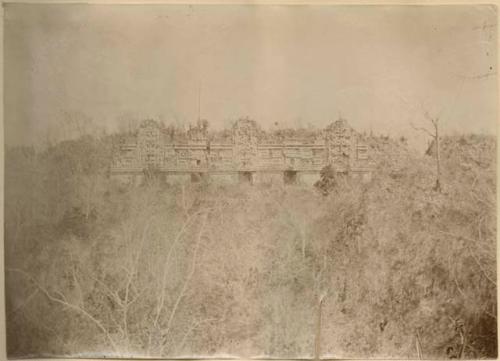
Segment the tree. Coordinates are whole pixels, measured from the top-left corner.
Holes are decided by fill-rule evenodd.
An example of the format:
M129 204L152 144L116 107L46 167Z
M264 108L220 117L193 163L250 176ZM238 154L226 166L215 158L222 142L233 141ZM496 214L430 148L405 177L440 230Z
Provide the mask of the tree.
M439 124L439 116L434 117L430 116L426 110L423 115L431 122L433 127L432 131L424 127L417 127L412 124L410 125L416 130L421 131L433 138L433 143L432 143L435 148L436 170L436 181L434 189L439 192L441 192L441 172L440 147Z
M320 180L315 183L314 185L317 189L321 191L323 195L327 195L331 193L338 185L339 187L340 182L344 176L348 173L348 171L340 172L334 169L332 165L330 164L322 168L320 172Z
M172 355L184 334L200 323L208 322L193 305L196 300L194 287L206 238L207 219L215 214L209 205L184 216L172 211L166 203L156 199L157 193L153 188L142 188L133 199L128 210L130 216L104 233L94 235L84 242L79 236L65 237L64 243L43 246L53 258L53 267L45 267L44 272L37 272L31 264L8 266L9 280L14 279L31 293L23 302L16 306L15 314L25 307L37 313L44 309L47 315L66 312L67 317L53 317L46 322L37 318L30 327L37 329L47 325L63 336L53 349L46 348L44 352L63 355L65 347L70 347L69 352L76 352L72 345L76 338L81 345L88 344L107 349L119 356L129 356L138 352L151 356ZM38 300L27 307L28 301L32 298ZM88 354L96 350L87 349ZM166 219L160 216L170 214Z

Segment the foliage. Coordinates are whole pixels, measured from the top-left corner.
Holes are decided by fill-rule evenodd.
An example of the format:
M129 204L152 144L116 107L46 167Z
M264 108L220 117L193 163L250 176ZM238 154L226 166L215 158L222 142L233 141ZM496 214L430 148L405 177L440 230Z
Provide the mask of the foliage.
M348 176L347 172L340 172L334 169L333 165L327 165L321 169L320 174L320 179L314 185L322 194L326 196L335 191L339 186L347 181Z
M5 223L8 356L51 355L180 357L198 355L230 354L242 356L309 357L313 356L317 298L324 294L322 342L323 357L418 357L417 342L424 357L496 358L496 200L495 139L473 135L442 138L443 192L433 192L433 159L409 152L399 140L370 138L378 169L371 183L350 182L325 167L316 187L290 186L221 184L207 181L182 184L155 181L154 169L142 186L127 187L108 176L107 167L117 138L85 136L53 145L42 152L31 148L14 148L6 150L6 194Z
M313 185L317 188L325 195L327 195L337 186L338 182L338 178L337 173L331 165L326 165L328 166L323 167L320 173L320 179Z

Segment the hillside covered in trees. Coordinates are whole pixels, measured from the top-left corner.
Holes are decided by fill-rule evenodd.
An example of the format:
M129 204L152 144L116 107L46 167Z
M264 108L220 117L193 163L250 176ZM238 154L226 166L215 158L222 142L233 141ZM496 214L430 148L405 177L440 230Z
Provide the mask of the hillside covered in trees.
M417 154L406 147L404 140L372 136L369 143L377 165L372 181L366 184L335 175L332 182L318 183L318 187L275 184L221 184L206 182L171 185L150 181L139 187L126 187L109 177L108 169L117 138L84 136L55 144L41 151L20 147L7 149L5 163L5 229L8 356L139 356L166 357L227 355L312 358L320 348L322 357L474 358L497 357L496 310L496 141L494 137L466 135L442 137L442 192L434 191L435 164L431 155Z

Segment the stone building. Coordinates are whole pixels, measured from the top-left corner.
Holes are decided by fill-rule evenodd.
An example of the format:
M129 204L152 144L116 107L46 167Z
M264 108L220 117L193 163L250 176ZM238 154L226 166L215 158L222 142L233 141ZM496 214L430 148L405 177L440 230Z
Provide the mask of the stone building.
M111 167L111 174L118 176L140 176L147 169L151 169L172 179L184 175L219 176L226 175L253 182L271 178L282 178L286 181L304 181L310 183L318 179L320 170L327 165L331 165L335 170L368 179L373 171L368 147L363 136L353 130L345 119L336 120L313 138L285 138L278 140L266 136L255 121L248 119L241 119L233 124L230 137L217 140L210 139L208 131L208 122L202 121L187 131L187 136L180 139L168 135L160 124L152 120L142 122L135 137L124 140Z

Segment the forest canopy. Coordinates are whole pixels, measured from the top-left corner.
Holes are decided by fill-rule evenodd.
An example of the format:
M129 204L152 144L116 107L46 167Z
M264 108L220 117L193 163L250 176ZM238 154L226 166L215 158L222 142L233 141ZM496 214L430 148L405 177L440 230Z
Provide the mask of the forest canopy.
M29 147L7 148L5 163L5 229L8 356L139 356L172 357L199 355L221 355L285 357L314 357L318 296L323 297L321 340L322 357L496 358L496 142L493 137L472 135L442 137L442 192L435 192L433 156L411 152L402 140L385 137L369 137L369 145L377 166L371 183L352 182L339 177L327 184L328 192L303 185L190 183L174 185L154 181L128 188L108 175L109 165L120 137L108 135L83 135L39 150Z

